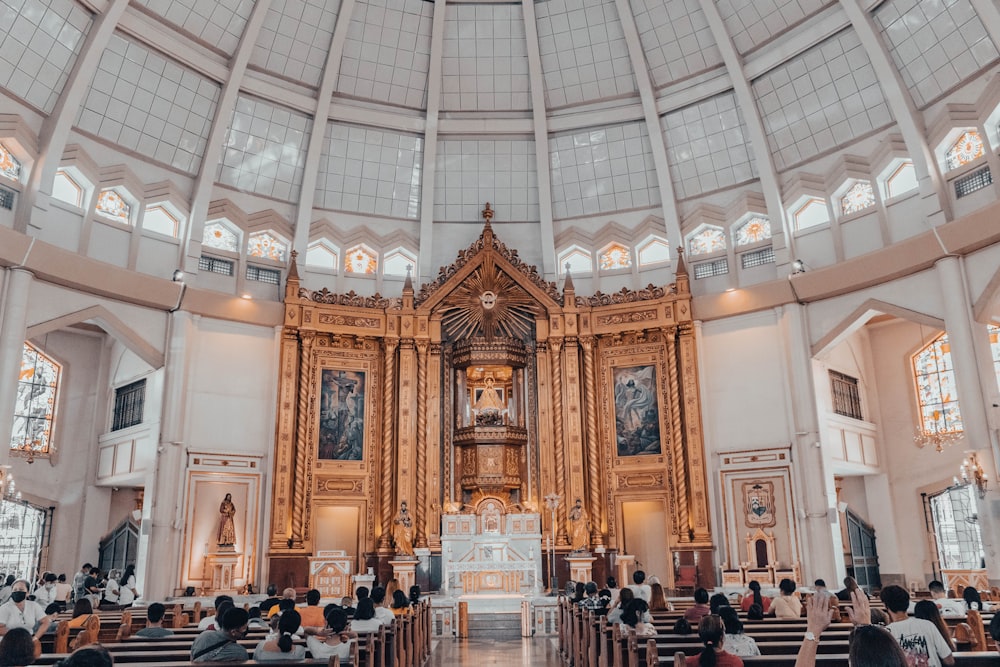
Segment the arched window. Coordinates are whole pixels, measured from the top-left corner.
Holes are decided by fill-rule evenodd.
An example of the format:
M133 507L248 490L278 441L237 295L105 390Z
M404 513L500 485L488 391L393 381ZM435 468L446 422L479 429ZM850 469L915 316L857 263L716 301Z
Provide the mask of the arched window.
M956 383L947 333L943 333L912 356L912 365L916 387L921 429L928 433L959 433L964 431L955 387Z
M120 193L114 189L105 189L100 192L95 209L95 211L104 217L126 225L130 224L131 207Z
M155 205L147 208L143 218L143 228L155 232L176 238L180 230L180 218L166 207L162 205Z
M53 184L53 197L59 200L70 204L78 208L82 208L85 191L81 185L64 170L60 169L56 173Z
M276 261L285 261L287 255L288 247L287 243L269 231L264 231L251 234L248 241L248 256Z
M360 244L348 250L345 257L345 273L368 274L375 274L377 267L377 257L374 251L362 244Z
M568 264L571 274L578 275L589 274L593 272L593 258L591 253L577 246L573 246L560 253L558 261L558 270L560 275L565 275Z
M240 236L239 232L223 221L218 220L209 222L205 225L204 229L202 242L203 246L238 253L240 252L239 243Z
M323 238L309 245L306 252L306 267L317 268L333 272L337 271L338 261L339 258L337 248Z
M991 350L995 373L997 380L998 386L1000 386L1000 326L994 325L988 325L988 333L991 346Z
M918 183L915 168L912 162L908 161L904 161L895 168L885 179L885 193L888 198L892 198L913 190L918 187Z
M660 263L664 263L670 261L669 246L667 241L658 237L651 237L647 242L639 246L638 251L638 261L640 267Z
M770 222L767 218L760 216L752 216L735 229L735 242L737 247L762 242L771 238L771 227Z
M600 255L599 264L601 271L629 268L632 266L632 261L631 250L620 243L611 243Z
M938 553L939 569L978 569L984 556L975 492L972 485L957 485L928 497Z
M844 194L840 200L841 208L843 215L850 215L862 211L875 205L875 198L872 184L868 181L856 181Z
M984 147L984 143L978 132L974 130L968 130L961 135L956 142L951 145L945 156L946 165L949 170L956 169L981 157L985 154Z
M387 253L386 254L383 261L383 274L387 276L393 276L406 277L408 270L412 273L416 264L416 256L402 248L398 248Z
M808 199L796 209L793 215L797 229L803 229L823 224L829 222L829 213L825 200L815 197Z
M704 255L726 250L726 239L724 231L719 227L705 225L690 236L687 241L688 249L689 256Z
M3 144L0 144L0 175L15 181L20 181L21 164Z
M18 382L13 427L10 444L10 449L22 453L31 458L49 455L58 387L62 367L54 360L26 341L23 347L21 368Z

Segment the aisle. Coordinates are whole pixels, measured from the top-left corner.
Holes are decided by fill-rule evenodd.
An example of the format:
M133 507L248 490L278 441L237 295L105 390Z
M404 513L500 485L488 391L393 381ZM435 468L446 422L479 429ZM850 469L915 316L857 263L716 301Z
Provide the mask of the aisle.
M484 667L488 665L528 665L540 667L559 667L560 663L554 637L543 638L496 640L481 639L453 640L436 640L427 667L454 667L465 666Z

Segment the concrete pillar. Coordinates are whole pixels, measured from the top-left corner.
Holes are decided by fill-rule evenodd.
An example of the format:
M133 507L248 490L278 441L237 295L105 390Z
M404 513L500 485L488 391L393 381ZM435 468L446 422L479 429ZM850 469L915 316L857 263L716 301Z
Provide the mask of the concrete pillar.
M5 272L4 287L2 302L2 319L0 319L0 433L4 433L7 442L12 431L18 379L20 372L26 329L30 287L34 276L28 271L21 269L10 269ZM10 458L10 450L9 445L0 447L0 465L6 464Z
M996 473L999 450L995 432L990 426L986 399L995 393L996 377L992 365L986 326L973 320L973 311L967 283L964 276L964 260L954 255L940 259L935 265L941 288L945 324L948 335L964 432L964 449L976 451L993 487L984 499L979 501L978 511L988 576L993 586L1000 582L1000 561L997 556L1000 545L1000 506L991 511L991 507L1000 505L990 502L998 497L996 486ZM987 350L977 356L977 349L980 345ZM957 467L953 473L958 474Z
M832 475L828 475L820 441L819 420L815 399L806 307L798 304L789 304L779 308L779 323L787 369L786 399L789 405L793 470L795 486L796 524L803 545L802 581L828 577L838 571L836 560L841 548L836 523L830 508L835 508L836 496Z
M160 440L155 466L147 481L142 534L148 537L148 545L158 545L153 557L145 558L143 563L145 587L143 597L148 600L161 600L173 595L179 581L183 536L185 501L184 475L186 450L183 439L186 428L187 366L189 340L193 322L191 314L181 311L172 312L168 324Z

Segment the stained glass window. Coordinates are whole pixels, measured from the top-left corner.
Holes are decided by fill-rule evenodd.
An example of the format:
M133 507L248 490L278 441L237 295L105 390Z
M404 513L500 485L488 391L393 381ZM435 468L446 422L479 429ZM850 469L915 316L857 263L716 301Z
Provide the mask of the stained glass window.
M273 234L265 231L251 234L248 243L248 256L262 258L277 261L284 261L286 257L288 248L287 244L282 240Z
M323 269L330 271L336 271L338 264L338 254L336 248L325 241L321 240L313 243L307 248L306 257L306 266Z
M416 264L416 260L415 256L401 249L397 249L386 254L383 263L383 274L390 276L400 276L405 277L409 268L411 274Z
M924 431L935 433L954 433L964 431L959 408L954 371L950 354L950 346L947 333L943 333L913 356L912 361L916 385L921 427Z
M946 155L946 165L949 170L958 168L979 158L984 155L984 143L978 132L971 130L963 133L959 138L949 149Z
M593 261L592 254L578 247L572 247L560 254L558 261L559 271L560 275L565 275L567 264L572 275L579 275L592 273L593 269Z
M125 224L130 224L130 207L123 197L115 189L107 189L100 192L96 206L96 211L103 216Z
M722 229L718 227L706 226L692 235L688 239L688 253L692 256L709 254L726 249L726 242L725 235Z
M652 264L666 262L670 260L668 241L654 237L638 249L638 259L640 267Z
M63 170L59 170L56 174L53 185L53 197L57 199L70 204L78 208L82 208L83 204L84 190L70 175Z
M0 144L0 174L14 181L18 181L20 176L21 167L20 163L3 144Z
M870 182L866 181L859 181L852 185L841 198L841 207L844 215L848 215L862 211L875 205L875 200L873 188Z
M350 273L375 274L377 267L377 259L375 253L364 245L360 245L352 248L347 252L345 259L345 272Z
M797 229L803 229L829 222L829 212L823 199L813 197L809 199L801 206L797 210L794 215Z
M917 188L918 184L915 169L912 162L903 162L886 180L886 193L889 198L897 196Z
M173 213L163 206L152 206L146 209L143 220L143 228L155 232L174 237L178 235L180 224L180 220Z
M227 225L220 221L213 221L206 224L204 230L202 244L204 246L239 253L239 235Z
M49 454L58 385L61 371L60 365L29 343L25 342L23 347L21 368L17 389L17 396L14 413L14 423L10 445L11 449L27 453L32 456L45 456Z
M737 246L749 245L767 240L771 238L771 230L770 221L765 217L755 216L748 219L735 230L735 240Z
M600 255L600 270L610 270L628 268L632 267L632 259L630 249L618 243L614 243L606 248Z

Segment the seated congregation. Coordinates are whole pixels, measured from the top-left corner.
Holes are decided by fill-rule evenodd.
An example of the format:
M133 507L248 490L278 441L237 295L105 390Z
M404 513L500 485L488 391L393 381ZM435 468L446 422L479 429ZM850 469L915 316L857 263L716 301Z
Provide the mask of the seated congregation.
M278 598L276 586L269 586L266 598L255 604L235 601L230 595L216 596L212 609L203 609L200 601L187 608L176 603L169 607L163 603L111 605L105 599L94 605L84 586L70 608L54 602L44 609L38 601L41 586L29 595L29 583L20 579L12 583L10 599L0 606L0 667L18 667L28 665L60 665L64 667L104 667L111 664L206 665L221 663L245 663L252 664L296 662L306 664L416 667L426 661L430 651L429 604L415 585L405 594L394 580L372 588L358 587L354 597L343 597L338 603L322 604L320 591L311 588L300 602L300 591L287 587Z
M926 590L912 593L897 585L886 586L870 597L851 577L845 578L843 590L830 591L822 579L804 591L789 579L782 580L773 598L765 594L759 583L753 580L743 594L712 593L699 587L690 598L667 598L657 579L637 570L633 576L633 584L618 591L613 577L608 579L606 588L599 590L595 582L576 584L560 605L560 652L566 664L611 667L666 665L697 665L701 667L737 667L754 664L793 667L829 666L939 667L943 665L999 665L1000 613L998 590L982 591L966 588L959 597L949 597L940 581L932 581Z

